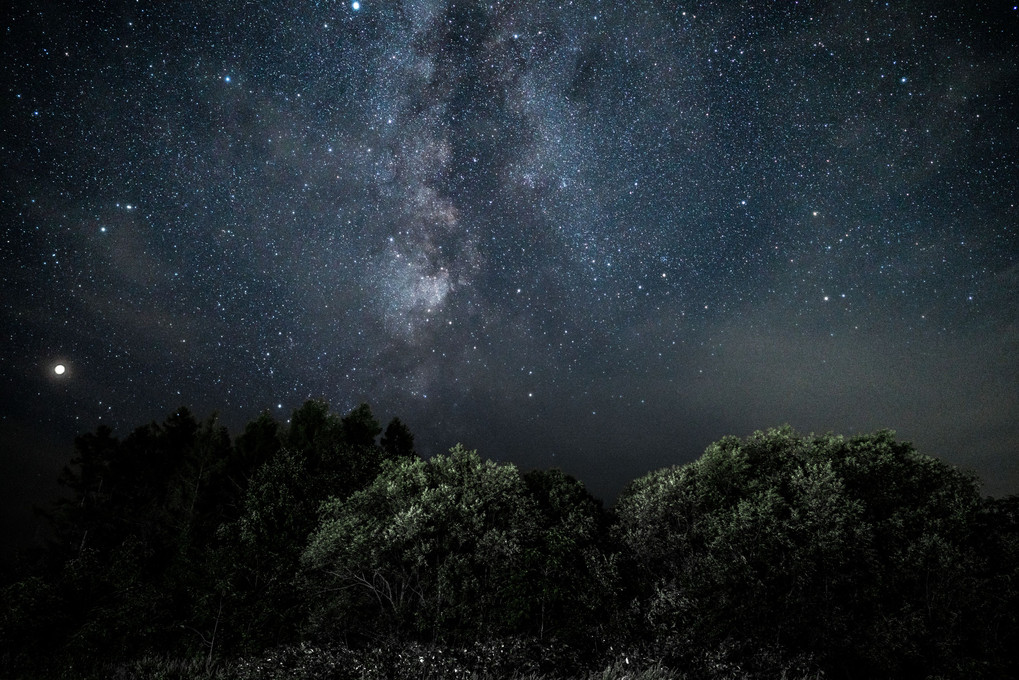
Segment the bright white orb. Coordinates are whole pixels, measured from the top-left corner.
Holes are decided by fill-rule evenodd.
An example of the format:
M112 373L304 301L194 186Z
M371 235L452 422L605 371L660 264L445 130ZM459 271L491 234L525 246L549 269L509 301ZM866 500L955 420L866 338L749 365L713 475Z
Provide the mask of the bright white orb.
M357 11L359 10L361 6L359 1L355 0L351 5L352 10Z
M63 375L66 371L66 367L62 364L57 364L53 369L55 374L58 375Z

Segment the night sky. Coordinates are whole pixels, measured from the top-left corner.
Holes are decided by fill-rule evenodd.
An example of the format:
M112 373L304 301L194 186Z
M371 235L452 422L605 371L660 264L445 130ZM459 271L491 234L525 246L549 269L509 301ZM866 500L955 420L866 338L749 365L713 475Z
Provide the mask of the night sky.
M859 433L890 427L921 450L978 473L988 494L1019 493L1019 107L1019 12L1011 2L461 2L433 0L16 2L2 22L0 427L5 530L25 531L28 503L54 492L56 471L70 458L73 436L107 422L120 436L185 404L202 419L215 410L235 435L265 408L282 421L309 397L322 397L340 414L367 400L382 423L397 415L408 424L426 456L461 442L488 457L530 467L562 466L610 504L624 483L657 467L694 460L713 439L786 423L804 432Z

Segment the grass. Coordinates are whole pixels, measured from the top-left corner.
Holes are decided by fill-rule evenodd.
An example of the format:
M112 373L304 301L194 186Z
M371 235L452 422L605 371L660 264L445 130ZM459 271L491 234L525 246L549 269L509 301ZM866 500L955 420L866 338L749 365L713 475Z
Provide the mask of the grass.
M183 660L168 658L146 657L108 669L100 676L118 680L388 680L392 678L422 680L753 680L766 677L778 680L810 680L822 677L819 673L800 669L778 668L766 674L747 673L734 664L710 664L691 674L668 667L658 660L643 659L628 653L617 653L585 668L575 659L555 659L554 650L540 649L519 640L508 640L463 647L406 643L354 650L341 646L321 646L304 643L278 648L259 657L222 661L207 669L204 659Z

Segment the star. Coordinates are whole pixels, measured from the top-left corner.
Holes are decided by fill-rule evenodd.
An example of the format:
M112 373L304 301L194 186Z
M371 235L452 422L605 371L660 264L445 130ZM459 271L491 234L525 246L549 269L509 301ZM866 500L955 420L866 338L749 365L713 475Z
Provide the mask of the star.
M1019 44L971 3L943 15L917 14L918 31L903 31L902 13L790 8L747 13L711 12L710 22L659 3L521 3L409 2L390 4L310 2L302 13L275 13L271 29L209 3L173 3L114 22L102 3L79 3L74 30L51 35L44 15L20 24L17 39L0 41L12 111L2 142L11 169L0 211L6 231L0 267L6 278L0 350L0 413L26 430L52 430L69 441L99 415L125 435L137 424L128 417L187 405L196 413L218 411L234 435L264 408L279 416L309 396L323 396L339 413L368 400L379 415L406 418L426 454L444 451L460 437L475 439L480 451L541 468L551 447L607 502L638 473L699 457L713 435L740 435L784 422L813 431L891 427L985 476L991 493L1019 491L1019 476L1007 462L1019 435L1018 398L1005 380L982 384L980 375L1013 375L1017 252L1014 116L995 102L1011 101L1002 65L1019 62ZM980 451L964 415L978 410L995 427ZM817 372L809 357L822 350L839 359L839 373ZM645 407L630 406L618 394L648 395ZM74 348L74 357L39 354L40 348ZM911 387L912 403L892 397L903 383ZM521 405L548 404L540 420ZM78 366L103 366L81 382ZM789 385L828 385L813 393Z

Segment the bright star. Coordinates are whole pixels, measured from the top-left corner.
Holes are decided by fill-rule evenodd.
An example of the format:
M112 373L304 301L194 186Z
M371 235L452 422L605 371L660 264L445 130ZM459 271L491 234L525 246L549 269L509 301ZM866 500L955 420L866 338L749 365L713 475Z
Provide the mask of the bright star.
M351 4L351 6L352 10L357 11L361 8L360 4L361 3L356 0Z

